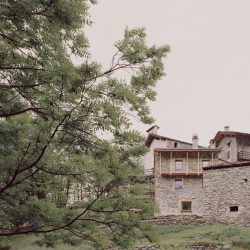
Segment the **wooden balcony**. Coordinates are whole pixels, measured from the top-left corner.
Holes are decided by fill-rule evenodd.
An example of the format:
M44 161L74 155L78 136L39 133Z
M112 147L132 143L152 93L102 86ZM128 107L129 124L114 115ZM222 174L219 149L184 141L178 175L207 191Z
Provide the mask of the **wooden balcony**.
M155 166L157 174L159 173L161 177L174 177L172 178L193 177L202 178L203 174L203 167L210 165L216 164L218 160L219 149L205 149L155 149Z
M197 160L197 162L192 162L192 163L187 160L185 165L184 163L181 168L182 169L176 169L176 163L172 161L171 161L169 165L165 165L164 168L160 163L160 175L163 177L202 177L203 175L203 163Z
M238 154L238 160L241 161L250 161L250 152L248 151L239 151Z
M203 173L201 172L176 172L166 173L162 172L161 175L163 177L174 177L172 178L181 177L198 177L198 178L203 176Z

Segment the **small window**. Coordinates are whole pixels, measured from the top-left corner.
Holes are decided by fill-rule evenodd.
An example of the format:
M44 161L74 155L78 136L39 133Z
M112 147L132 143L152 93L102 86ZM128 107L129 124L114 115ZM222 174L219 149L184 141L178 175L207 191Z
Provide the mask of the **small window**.
M231 156L231 152L230 145L231 147L231 142L228 142L227 145L227 160L230 160Z
M230 206L230 212L238 212L238 206Z
M181 160L176 160L175 163L175 170L177 171L181 171L183 168L183 161Z
M209 160L202 160L202 167L210 166L208 165L210 164Z
M191 212L192 210L192 201L182 201L182 211L185 212Z
M177 148L178 147L178 143L176 142L174 142L174 148Z
M181 179L175 179L175 189L182 189L183 187L183 180Z

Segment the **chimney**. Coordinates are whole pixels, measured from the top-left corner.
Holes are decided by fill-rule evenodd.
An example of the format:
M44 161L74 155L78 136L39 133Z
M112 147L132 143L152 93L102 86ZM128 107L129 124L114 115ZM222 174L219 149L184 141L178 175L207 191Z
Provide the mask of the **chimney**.
M198 139L198 134L193 134L192 141L193 145L192 143L192 149L198 149L198 143L199 137Z
M215 146L215 141L212 139L211 138L209 148L213 149L217 148Z
M229 126L228 125L224 127L224 131L229 131Z
M156 134L157 136L158 132L159 126L155 125L151 127L146 131L148 134Z

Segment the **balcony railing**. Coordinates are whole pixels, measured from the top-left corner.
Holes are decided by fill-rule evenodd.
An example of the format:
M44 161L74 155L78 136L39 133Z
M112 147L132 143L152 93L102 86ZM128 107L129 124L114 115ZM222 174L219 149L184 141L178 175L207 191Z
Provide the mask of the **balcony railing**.
M238 154L238 160L241 161L248 161L249 160L250 162L250 152L246 151L239 151Z

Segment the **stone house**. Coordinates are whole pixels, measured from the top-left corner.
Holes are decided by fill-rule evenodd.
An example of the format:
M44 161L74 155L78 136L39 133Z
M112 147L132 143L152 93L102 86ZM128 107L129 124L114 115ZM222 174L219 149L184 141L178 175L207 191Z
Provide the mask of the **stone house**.
M250 226L250 184L249 186L250 178L250 162L235 162L233 163L214 165L204 167L203 172L203 194L202 201L204 209L203 215L209 220L217 221L223 223L229 223Z
M219 158L224 161L228 162L245 161L250 161L250 134L232 131L229 131L229 126L225 126L225 131L221 131L217 132L217 133L213 140L217 149L218 147L220 150Z
M158 135L158 127L154 126L149 129L146 144L150 149L145 158L145 175L153 174L155 185L155 200L158 205L160 210L157 216L169 216L195 215L222 222L228 222L246 224L250 223L250 193L249 186L250 162L243 161L250 155L250 134L236 132L230 131L226 126L225 131L219 131L211 142L209 147L202 147L198 145L198 136L193 134L192 143L185 142Z

